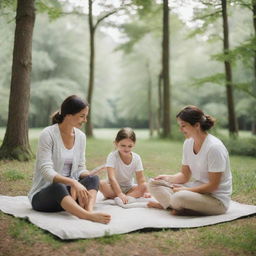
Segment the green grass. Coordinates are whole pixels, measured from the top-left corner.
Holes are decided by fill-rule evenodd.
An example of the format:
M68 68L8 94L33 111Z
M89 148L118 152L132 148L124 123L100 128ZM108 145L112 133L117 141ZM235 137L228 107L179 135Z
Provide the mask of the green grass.
M55 249L59 248L63 243L64 242L56 238L52 235L45 232L41 229L24 219L17 219L17 218L13 220L11 224L8 228L8 234L13 238L17 240L21 241L27 245L30 246L34 245L38 239L45 243L52 248Z
M96 238L96 241L102 244L108 244L113 245L117 243L121 240L123 239L122 235L114 234L115 235L110 235L107 233L103 236L105 237Z
M5 176L3 177L9 181L13 181L18 180L26 178L25 177L24 173L21 172L17 170L9 170L5 172L4 172L3 176Z
M221 247L219 248L225 247L233 250L233 251L246 253L252 253L256 252L256 231L255 227L251 226L252 225L247 224L243 226L238 226L234 225L230 226L228 232L226 231L227 224L220 224L218 229L215 229L210 233L206 227L201 229L200 236L199 235L200 246L205 247Z
M97 255L154 255L158 256L163 255L201 255L205 256L238 255L255 255L256 247L256 217L252 217L216 225L194 229L181 229L177 231L166 229L156 232L133 232L129 234L109 236L107 233L105 237L93 239L84 239L72 241L62 241L25 220L14 218L1 212L0 214L0 244L0 248L4 250L2 255L38 255L38 248L41 248L42 255ZM134 151L138 153L142 158L145 171L145 176L149 178L162 173L174 173L178 171L181 163L182 147L182 141L175 141L155 139L150 140L140 137L137 142ZM256 159L252 157L238 156L231 156L230 158L233 177L233 199L243 203L256 204ZM0 161L0 194L11 195L26 195L31 186L35 159L24 163L16 161ZM109 152L114 149L113 142L113 136L102 139L88 139L86 152L87 166L89 170L104 162ZM34 152L37 146L37 139L34 138L29 141ZM102 173L101 178L105 177L106 173Z

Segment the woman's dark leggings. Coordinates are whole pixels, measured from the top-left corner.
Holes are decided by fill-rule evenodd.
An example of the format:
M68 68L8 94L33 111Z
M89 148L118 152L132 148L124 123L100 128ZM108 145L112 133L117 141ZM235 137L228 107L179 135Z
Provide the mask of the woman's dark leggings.
M61 207L61 202L65 196L70 195L70 187L65 185L61 183L52 183L52 184L35 194L32 199L32 207L34 210L46 212L56 212L65 210ZM86 176L86 177L78 181L88 190L94 190L98 191L99 187L99 177L97 176Z

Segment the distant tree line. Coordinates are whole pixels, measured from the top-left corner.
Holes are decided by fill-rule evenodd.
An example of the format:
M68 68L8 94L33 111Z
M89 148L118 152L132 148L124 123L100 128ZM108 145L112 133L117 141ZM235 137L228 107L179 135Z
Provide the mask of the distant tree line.
M41 127L49 124L49 116L57 108L65 96L72 94L77 94L88 99L91 111L86 131L88 136L93 136L93 127L119 126L148 127L152 136L155 130L163 137L171 137L174 114L180 107L190 104L198 105L219 119L221 125L228 128L231 136L237 136L239 128L246 129L251 128L253 134L256 134L256 48L255 44L256 24L255 18L256 8L256 0L233 0L197 1L199 7L194 9L193 28L189 27L176 13L171 1L165 0L161 3L151 0L121 1L116 5L106 5L104 1L88 1L88 14L82 13L82 8L70 6L70 2L22 0L3 0L0 4L1 21L0 32L6 37L6 43L2 45L0 56L3 60L0 65L2 76L0 80L0 124L7 127L5 136L0 149L0 157L27 160L32 158L28 140L28 127ZM104 29L117 29L123 36L122 42L114 42ZM94 4L100 5L102 12L96 17L93 12ZM125 21L119 24L111 20L126 17ZM186 5L186 2L177 0L178 5ZM102 29L96 29L100 23Z

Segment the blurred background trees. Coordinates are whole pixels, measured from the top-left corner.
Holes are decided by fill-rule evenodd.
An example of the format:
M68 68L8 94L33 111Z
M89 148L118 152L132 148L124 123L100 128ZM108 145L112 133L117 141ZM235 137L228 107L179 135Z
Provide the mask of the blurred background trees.
M190 104L197 105L218 119L218 127L230 128L226 96L224 61L230 61L233 73L232 86L234 101L234 108L239 130L251 130L255 135L256 127L255 54L256 50L255 37L255 0L227 0L227 12L229 35L229 52L223 55L223 31L221 14L216 7L221 5L221 0L209 1L192 0L180 1L169 1L169 27L170 66L169 71L171 88L171 106L170 123L175 124L175 114L182 106ZM143 0L130 1L126 0L126 7L103 20L95 33L95 59L94 84L91 119L93 127L116 127L131 126L135 128L150 128L152 135L155 131L160 135L163 131L163 104L162 55L163 1ZM60 103L67 95L76 94L88 98L90 47L89 42L88 1L57 0L36 1L37 13L33 36L31 90L29 112L29 127L43 127L49 124L49 115L58 108ZM0 34L1 38L0 65L0 126L6 127L7 123L11 78L12 55L14 42L15 18L15 6L12 1L4 0L0 2ZM101 0L94 0L93 19L96 23L100 13L104 12L109 1L104 1L105 8Z

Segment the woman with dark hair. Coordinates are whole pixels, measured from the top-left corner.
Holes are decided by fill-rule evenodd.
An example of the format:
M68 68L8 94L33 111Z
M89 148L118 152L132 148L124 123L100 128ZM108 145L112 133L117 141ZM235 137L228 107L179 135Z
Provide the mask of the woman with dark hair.
M99 186L99 180L98 176L88 176L89 172L85 168L85 134L79 128L86 122L89 109L88 103L75 95L66 98L63 102L59 111L53 114L52 119L52 125L44 129L41 134L39 140L36 160L36 164L33 184L28 196L34 210L46 212L55 212L64 210L80 218L102 223L107 224L110 220L110 215L103 213L99 213L93 212L93 207L95 203L97 193Z
M176 116L181 132L185 135L186 139L183 146L183 155L181 171L174 175L160 175L151 180L149 184L149 190L152 196L154 196L158 202L149 202L148 207L164 209L170 208L172 213L176 215L213 215L222 214L226 212L229 206L232 189L232 177L230 169L229 158L228 152L223 143L217 138L207 132L214 124L215 120L210 116L204 114L202 110L194 106L187 106L180 111ZM193 178L192 182L188 181Z

